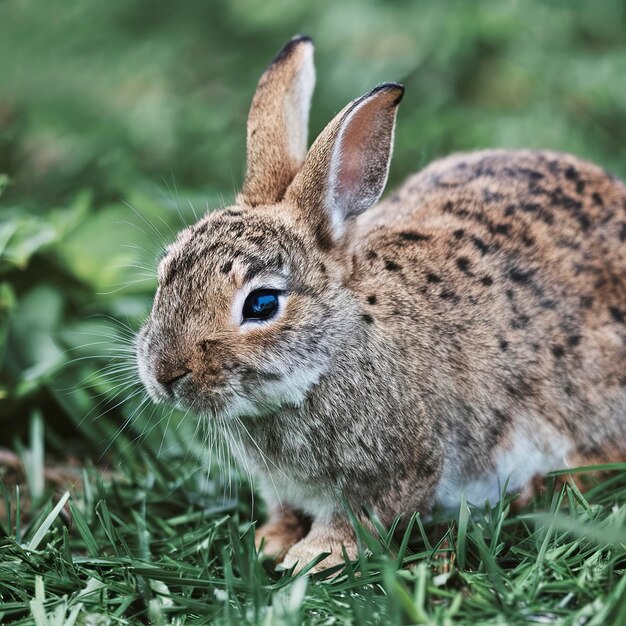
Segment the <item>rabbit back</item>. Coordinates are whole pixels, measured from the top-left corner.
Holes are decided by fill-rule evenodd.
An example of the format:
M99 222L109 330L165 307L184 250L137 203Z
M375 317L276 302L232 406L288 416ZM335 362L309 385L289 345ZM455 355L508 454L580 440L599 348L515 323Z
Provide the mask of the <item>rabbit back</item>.
M351 287L360 297L369 320L400 346L407 369L429 406L433 419L446 425L442 430L451 450L474 450L459 461L465 475L479 475L480 458L492 459L492 450L515 448L516 433L536 438L557 465L623 458L626 451L626 186L597 166L563 153L488 151L454 156L435 162L406 181L394 194L360 217L352 253ZM532 452L522 446L516 464Z

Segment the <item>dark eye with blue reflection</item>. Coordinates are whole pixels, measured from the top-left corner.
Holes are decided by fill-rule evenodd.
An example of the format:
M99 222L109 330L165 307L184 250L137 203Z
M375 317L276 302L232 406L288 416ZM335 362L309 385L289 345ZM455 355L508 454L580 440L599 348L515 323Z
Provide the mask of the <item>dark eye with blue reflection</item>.
M271 289L258 289L251 292L247 297L244 303L242 313L243 321L257 321L268 320L275 316L279 308L279 299L280 291Z

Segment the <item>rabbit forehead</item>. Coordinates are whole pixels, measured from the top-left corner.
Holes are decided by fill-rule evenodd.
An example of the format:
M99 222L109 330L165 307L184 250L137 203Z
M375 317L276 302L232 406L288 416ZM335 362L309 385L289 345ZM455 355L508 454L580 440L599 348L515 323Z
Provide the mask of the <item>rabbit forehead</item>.
M216 279L239 287L263 274L285 275L291 267L295 258L306 251L304 239L298 230L271 210L230 208L208 215L192 226L181 232L176 240L169 248L159 268L159 280L162 287L166 287L175 282L179 285L193 283L198 287L198 282L209 283Z

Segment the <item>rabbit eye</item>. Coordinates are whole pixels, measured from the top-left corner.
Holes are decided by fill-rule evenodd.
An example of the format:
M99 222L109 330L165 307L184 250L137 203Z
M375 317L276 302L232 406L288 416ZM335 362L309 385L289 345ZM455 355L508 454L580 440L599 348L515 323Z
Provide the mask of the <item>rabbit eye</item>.
M247 297L243 305L242 314L243 322L250 321L261 321L270 319L275 316L279 308L279 301L280 291L271 289L258 289L251 292Z

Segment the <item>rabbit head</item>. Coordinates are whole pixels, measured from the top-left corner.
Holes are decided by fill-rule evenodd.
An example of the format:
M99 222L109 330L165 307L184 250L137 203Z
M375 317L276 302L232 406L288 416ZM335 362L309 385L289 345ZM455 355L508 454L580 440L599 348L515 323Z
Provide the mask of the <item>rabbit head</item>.
M249 113L247 132L247 171L242 191L233 206L209 214L182 232L168 249L158 268L159 283L150 317L138 335L136 343L139 373L153 399L173 401L198 413L237 417L262 417L286 405L296 407L331 366L335 352L363 321L342 282L351 265L346 251L353 219L378 200L386 181L393 140L396 110L404 89L397 84L383 84L348 105L330 123L307 153L308 114L314 83L313 46L310 38L298 37L288 42L260 79Z

